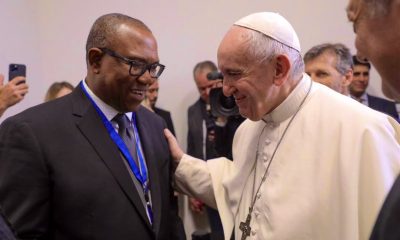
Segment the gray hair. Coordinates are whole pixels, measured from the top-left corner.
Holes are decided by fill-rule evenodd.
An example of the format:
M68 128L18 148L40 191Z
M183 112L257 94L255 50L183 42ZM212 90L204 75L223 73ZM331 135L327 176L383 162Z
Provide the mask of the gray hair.
M301 56L300 52L266 35L256 31L248 30L248 38L249 44L247 49L250 55L261 62L267 61L273 57L277 55L283 54L287 55L292 65L289 74L289 78L299 78L303 74L304 70L304 63Z
M200 62L196 64L193 70L193 75L195 79L197 73L206 70L213 71L217 71L217 67L215 63L209 60L205 60L205 61Z
M99 17L94 23L91 29L87 39L86 48L86 56L88 53L89 49L97 47L98 48L104 48L112 46L114 42L117 38L117 30L119 26L123 23L127 23L131 24L139 29L143 29L151 32L149 28L141 21L137 19L121 14L117 13L110 13L112 14L107 14Z
M307 62L311 61L318 57L324 53L328 52L336 56L336 60L337 59L335 68L340 74L345 75L349 70L353 68L353 63L352 56L349 49L343 44L339 43L334 44L328 43L324 43L326 44L322 44L312 47L304 56L304 61L307 65Z

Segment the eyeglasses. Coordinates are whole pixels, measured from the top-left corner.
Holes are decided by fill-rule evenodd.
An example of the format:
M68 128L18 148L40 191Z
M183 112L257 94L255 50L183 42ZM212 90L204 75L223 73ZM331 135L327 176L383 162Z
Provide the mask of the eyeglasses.
M107 48L100 48L100 50L112 57L119 59L130 66L129 70L129 74L132 76L139 76L143 75L147 70L152 78L157 78L161 75L165 68L165 66L161 64L157 63L149 64L135 60L130 59L122 56L112 50L111 50Z

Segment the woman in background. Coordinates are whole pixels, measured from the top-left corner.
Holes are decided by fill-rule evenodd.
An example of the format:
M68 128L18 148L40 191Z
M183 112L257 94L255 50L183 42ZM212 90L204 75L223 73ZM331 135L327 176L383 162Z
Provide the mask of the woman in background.
M73 85L65 81L61 82L56 82L51 85L48 90L45 97L45 102L47 102L63 96L68 94L72 92L74 88Z

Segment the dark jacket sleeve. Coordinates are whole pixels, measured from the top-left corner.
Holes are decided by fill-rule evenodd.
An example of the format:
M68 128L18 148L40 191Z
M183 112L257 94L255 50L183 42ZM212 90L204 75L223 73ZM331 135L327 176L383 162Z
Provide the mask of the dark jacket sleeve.
M10 220L11 225L19 239L44 239L48 232L50 208L49 173L44 159L41 153L39 145L34 133L28 124L23 122L21 123L8 119L0 126L0 204L3 210L5 217Z

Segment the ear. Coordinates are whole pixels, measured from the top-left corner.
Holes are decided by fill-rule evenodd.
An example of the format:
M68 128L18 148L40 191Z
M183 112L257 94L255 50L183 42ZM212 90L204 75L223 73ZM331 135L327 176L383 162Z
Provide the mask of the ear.
M275 57L276 64L275 62L275 71L273 83L278 86L281 86L285 81L288 78L289 72L291 68L291 64L289 60L288 56L284 55L279 55Z
M99 48L90 48L88 52L88 65L91 72L95 74L99 73L100 71L101 64L101 60L104 54Z
M343 87L346 88L350 85L353 79L353 70L351 69L349 69L343 77L342 82Z

